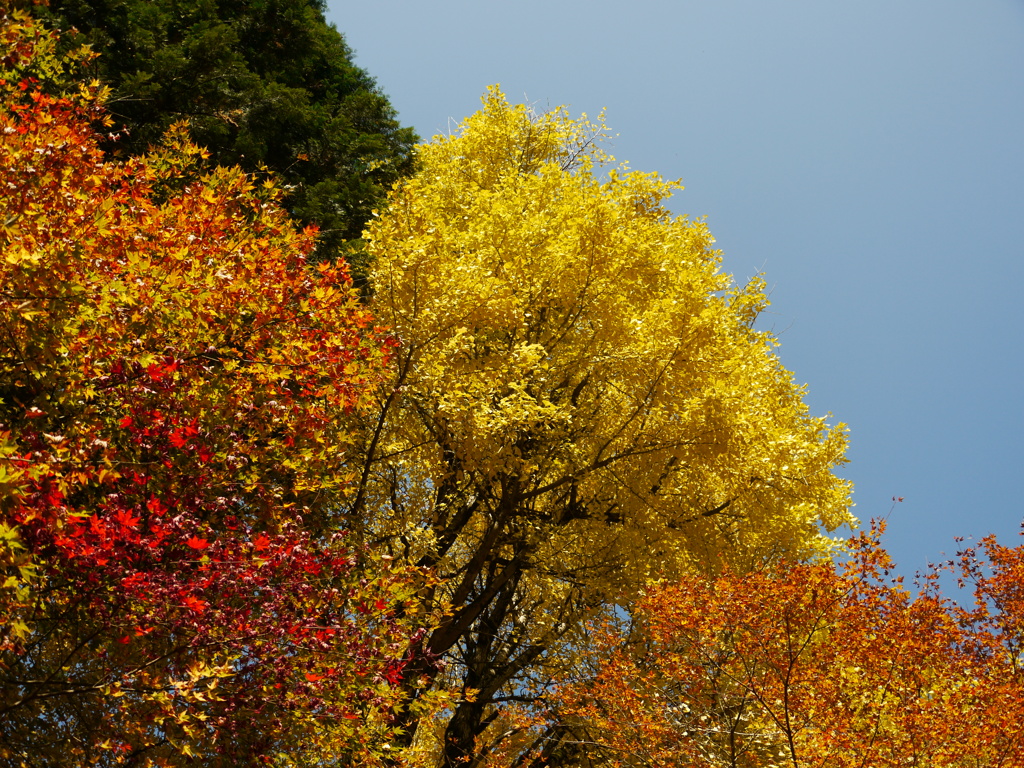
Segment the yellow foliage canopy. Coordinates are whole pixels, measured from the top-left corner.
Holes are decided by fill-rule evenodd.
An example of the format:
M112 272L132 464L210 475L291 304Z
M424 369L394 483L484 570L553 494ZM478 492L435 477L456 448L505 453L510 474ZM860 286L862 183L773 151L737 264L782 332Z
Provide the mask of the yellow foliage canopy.
M799 388L774 354L775 339L752 325L767 301L760 278L741 288L720 271L720 256L704 223L671 215L665 203L680 184L618 166L597 147L604 124L570 119L564 109L537 116L491 88L481 111L465 121L457 133L420 148L418 175L400 185L366 233L372 255L373 313L400 337L394 381L366 435L366 471L354 510L374 540L389 542L392 551L436 568L448 587L430 598L451 602L451 617L430 638L433 651L461 654L462 683L483 692L470 706L485 712L488 697L557 656L586 612L610 601L629 601L648 581L729 563L740 569L780 553L799 558L828 550L822 531L850 523L849 484L833 474L845 451L844 429L809 415ZM464 741L458 712L449 726L448 741ZM484 650L481 625L490 626Z
M849 521L847 484L831 474L844 455L843 432L809 416L799 388L773 355L774 338L751 325L766 301L760 279L739 290L719 268L720 256L704 223L671 216L663 203L678 185L651 175L614 169L601 181L597 162L610 160L597 150L592 137L601 127L570 120L561 110L536 118L491 90L482 111L465 122L461 133L421 148L419 175L395 192L390 208L369 230L374 256L375 312L399 334L402 407L392 418L386 450L406 481L434 491L456 475L491 487L493 494L512 477L536 521L564 522L572 494L580 524L556 526L575 530L577 541L600 540L612 520L656 543L673 541L666 568L680 550L730 558L784 548L802 554L819 547L818 524L830 530ZM388 526L417 525L434 500L428 497Z

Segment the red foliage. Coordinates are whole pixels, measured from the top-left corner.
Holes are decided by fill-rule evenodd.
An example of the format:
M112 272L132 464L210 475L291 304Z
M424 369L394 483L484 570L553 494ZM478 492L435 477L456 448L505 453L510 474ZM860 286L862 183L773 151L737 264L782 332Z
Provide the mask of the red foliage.
M123 164L105 161L98 148L99 92L66 79L43 83L32 71L61 72L75 63L56 56L53 36L22 16L2 17L0 79L0 286L0 566L6 571L0 593L0 759L33 754L38 764L115 764L128 759L156 764L200 754L208 765L261 762L271 753L345 749L370 754L386 739L389 714L400 698L395 685L415 628L400 616L417 583L415 574L368 561L346 538L332 511L346 492L348 418L376 383L392 342L374 328L342 265L307 265L315 231L295 232L269 185L258 189L237 169L201 170L203 154L178 131L148 157Z

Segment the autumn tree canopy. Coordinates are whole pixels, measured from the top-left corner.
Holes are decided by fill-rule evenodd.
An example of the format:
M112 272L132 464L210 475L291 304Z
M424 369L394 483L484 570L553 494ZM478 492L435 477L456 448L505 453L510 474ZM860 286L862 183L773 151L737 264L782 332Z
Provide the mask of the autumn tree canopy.
M444 765L474 765L518 731L503 719L503 702L542 703L550 687L570 671L586 618L634 600L651 579L751 566L773 556L806 557L829 548L822 532L850 522L848 485L833 472L844 461L844 429L809 415L798 387L773 353L774 339L753 325L766 300L760 279L739 287L723 272L706 225L671 215L665 202L680 185L617 165L599 147L604 125L571 119L563 109L537 116L491 89L480 112L464 121L456 133L421 147L417 175L399 184L368 229L374 313L398 338L388 385L380 389L376 415L364 425L362 475L349 517L364 539L407 561L435 570L440 584L423 599L426 607L445 607L449 615L426 639L426 649L450 662L439 684L452 685L464 697L442 728Z
M962 553L956 575L976 588L976 605L963 609L941 597L934 573L916 595L888 577L891 565L874 535L855 536L839 569L831 533L852 522L849 484L836 475L844 461L845 428L812 415L756 318L767 304L762 280L735 285L703 221L674 216L667 206L679 184L629 169L601 151L604 123L510 105L496 87L455 133L419 147L415 173L381 195L410 165L409 140L312 0L215 3L53 1L48 14L81 30L61 40L25 15L3 14L0 32L0 710L0 766L151 766L610 767L1011 766L1022 762L1022 552L990 541ZM302 200L336 211L345 238L378 206L363 235L370 266L365 297L355 291L343 259L314 264L315 230L296 228L290 215L331 225ZM232 164L264 161L295 191ZM82 40L108 52L98 64Z
M194 168L203 153L179 126L151 154L123 162L104 159L95 125L108 122L98 87L66 79L78 63L56 54L56 37L24 16L3 14L0 33L0 297L0 766L177 765L193 757L204 765L297 764L339 751L368 762L387 745L417 629L404 606L424 583L402 564L389 565L352 543L335 516L350 483L345 455L353 438L353 418L381 381L391 345L357 297L343 264L309 267L315 232L297 230L280 206L272 183L257 185L237 168L218 168L205 176Z
M962 607L942 597L936 586L943 569L929 571L916 595L902 585L876 535L862 534L852 541L851 558L840 572L830 563L775 562L758 571L694 578L652 587L639 604L632 631L605 631L592 673L561 689L559 704L550 711L586 750L597 765L679 768L840 768L924 765L948 768L1012 767L1024 763L1024 679L1020 667L1024 547L1008 548L989 538L978 549L966 548L948 568L974 590L974 607Z

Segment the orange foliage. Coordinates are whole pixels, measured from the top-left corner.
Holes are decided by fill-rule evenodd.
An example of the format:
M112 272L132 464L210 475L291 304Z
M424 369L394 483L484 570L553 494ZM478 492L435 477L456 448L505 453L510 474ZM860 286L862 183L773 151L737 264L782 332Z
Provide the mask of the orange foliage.
M875 534L856 537L849 562L838 570L829 563L806 564L776 563L761 571L655 586L640 604L634 636L608 630L604 638L605 655L593 680L563 689L558 716L609 765L766 768L774 766L846 768L921 765L950 767L1024 765L1024 679L1020 670L1024 589L1024 547L1009 549L988 538L982 545L983 557L968 549L957 567L962 579L974 585L977 602L973 609L963 609L937 592L938 571L931 572L916 595L888 576L892 566Z

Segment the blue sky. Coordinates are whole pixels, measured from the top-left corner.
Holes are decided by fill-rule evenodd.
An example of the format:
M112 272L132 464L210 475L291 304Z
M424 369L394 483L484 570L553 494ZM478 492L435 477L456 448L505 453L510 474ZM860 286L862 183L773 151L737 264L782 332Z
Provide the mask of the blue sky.
M356 53L356 62L375 77L405 123L429 138L476 110L486 86L499 82L510 99L596 115L603 107L615 137L608 149L634 168L681 179L687 188L673 200L676 213L705 217L724 254L724 268L742 280L762 270L772 289L772 307L763 324L779 334L781 360L808 389L807 401L815 414L831 413L851 428L850 462L841 473L855 482L855 512L863 521L889 513L892 495L906 497L889 518L888 546L907 575L956 549L953 537L995 534L1014 545L1024 513L1020 487L1024 478L1024 301L1024 0L915 0L657 1L632 3L523 0L519 2L383 0L359 3L328 0L329 15Z

